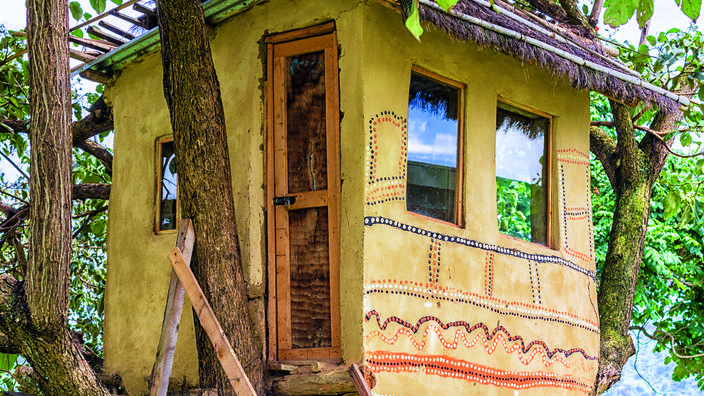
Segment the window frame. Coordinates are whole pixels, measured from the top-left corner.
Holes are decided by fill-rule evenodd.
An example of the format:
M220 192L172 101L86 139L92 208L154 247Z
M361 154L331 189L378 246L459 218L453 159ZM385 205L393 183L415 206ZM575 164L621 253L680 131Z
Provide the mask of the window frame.
M558 248L558 242L555 238L553 219L554 184L555 178L553 174L554 168L553 162L555 157L554 150L554 115L545 112L516 101L498 95L496 101L496 110L502 104L545 118L549 122L544 140L544 155L546 159L547 168L544 171L547 179L544 184L545 192L546 242L545 244L529 241L511 236L498 230L498 222L495 215L495 224L500 235L521 242L544 247L554 250ZM497 187L495 183L494 188L494 197L496 197ZM494 171L494 181L496 184L496 168ZM496 144L496 129L494 132L494 141ZM496 146L493 153L496 154ZM496 158L493 163L496 165ZM495 209L497 204L495 203Z
M465 105L466 85L462 83L436 73L417 65L412 65L409 77L409 91L411 76L414 74L438 83L449 86L458 90L457 139L457 153L455 191L455 214L453 222L447 221L408 210L408 165L406 165L407 171L406 180L406 192L405 209L407 214L417 217L452 226L458 228L465 228L463 199L464 195L464 164L465 116ZM406 106L410 110L410 103ZM408 163L408 158L406 158L406 164Z
M180 202L177 188L176 193L176 223L174 229L163 230L160 228L161 218L161 210L162 178L163 176L161 170L162 148L164 143L173 142L173 136L169 136L156 139L156 147L155 151L156 155L155 159L156 171L156 176L155 195L156 199L155 203L154 224L154 231L156 235L173 234L178 232L179 219L180 215Z

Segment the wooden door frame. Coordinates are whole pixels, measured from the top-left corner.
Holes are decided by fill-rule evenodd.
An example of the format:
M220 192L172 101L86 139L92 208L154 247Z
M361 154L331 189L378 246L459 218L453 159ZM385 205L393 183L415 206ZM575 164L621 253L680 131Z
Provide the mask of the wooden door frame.
M272 36L266 38L267 50L267 179L266 207L267 213L268 304L267 321L268 337L266 357L269 361L292 360L328 359L341 357L339 273L340 247L340 198L339 93L338 62L337 40L334 22ZM283 282L277 282L278 274L289 268L277 268L277 249L288 249L288 244L282 246L277 243L276 228L276 212L273 202L275 195L274 187L276 182L275 151L279 147L286 149L285 134L282 134L284 142L275 142L275 130L286 125L285 112L278 112L275 103L277 90L285 92L284 75L275 75L280 68L275 68L275 63L289 56L324 50L325 67L326 105L326 125L328 188L327 201L329 229L328 239L329 243L331 339L331 347L310 349L287 349L280 352L279 337L279 311L278 306L282 298L286 299L290 297L288 285ZM297 202L296 207L302 207L305 203ZM284 168L278 172L287 172Z

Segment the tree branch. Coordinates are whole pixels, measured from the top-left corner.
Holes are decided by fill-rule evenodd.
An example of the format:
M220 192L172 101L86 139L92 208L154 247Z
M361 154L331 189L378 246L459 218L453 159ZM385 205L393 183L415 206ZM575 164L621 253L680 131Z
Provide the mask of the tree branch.
M112 168L113 154L107 149L103 146L89 139L86 139L74 145L97 158L104 166L107 173L112 177Z
M617 168L618 154L616 142L603 130L593 125L590 129L590 150L601 163L613 189L615 186L616 170Z
M604 0L595 0L589 17L588 20L590 26L595 27L597 26L599 17L603 6Z

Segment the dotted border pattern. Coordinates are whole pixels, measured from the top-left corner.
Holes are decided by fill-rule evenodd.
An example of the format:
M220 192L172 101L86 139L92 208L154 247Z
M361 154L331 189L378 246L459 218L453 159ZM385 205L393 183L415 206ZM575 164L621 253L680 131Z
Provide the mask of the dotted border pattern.
M365 195L366 205L371 206L392 201L405 201L406 197L406 178L408 134L408 124L406 118L391 111L383 111L370 118L369 123L369 141L366 156L367 169L365 177L366 181ZM381 177L377 176L377 169L376 165L380 152L378 144L377 131L377 127L383 123L390 123L396 128L401 128L402 143L401 152L398 164L398 175L386 176Z
M364 219L364 225L370 227L377 225L386 225L403 231L425 236L439 240L495 253L514 257L526 260L531 260L538 263L551 263L563 266L570 269L587 276L596 282L596 273L580 266L573 262L557 256L527 253L516 249L507 248L470 239L435 232L399 222L395 220L380 216L366 216Z

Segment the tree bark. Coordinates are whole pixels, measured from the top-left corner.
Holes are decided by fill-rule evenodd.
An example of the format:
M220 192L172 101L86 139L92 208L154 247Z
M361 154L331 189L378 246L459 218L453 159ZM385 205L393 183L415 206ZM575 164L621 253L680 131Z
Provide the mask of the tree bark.
M616 195L616 202L609 244L599 287L598 301L601 333L599 367L594 392L600 395L620 379L622 369L628 358L636 352L628 330L631 322L636 285L641 263L650 211L650 201L653 185L659 176L668 155L665 144L648 134L638 143L635 138L633 123L626 105L611 101L611 107L618 137L615 148L612 139L601 130L601 134L593 128L590 136L591 150L603 164ZM658 111L650 128L659 131L669 131L681 117L682 113L668 114Z
M72 167L71 146L71 110L68 61L68 12L65 2L58 0L29 0L27 5L30 91L31 136L30 215L30 252L24 284L5 274L0 279L0 331L20 345L21 353L32 366L37 375L39 386L46 395L108 395L83 357L78 344L71 338L67 325L69 268L71 249L71 171Z
M259 394L263 394L263 367L255 339L255 332L247 310L247 296L238 241L225 122L219 86L211 55L205 23L200 2L196 0L157 0L164 75L164 92L170 113L176 152L179 200L182 216L193 220L196 239L191 265L195 275L252 384ZM202 388L217 388L221 394L232 390L221 368L210 341L198 322L195 323L199 362L199 375Z

